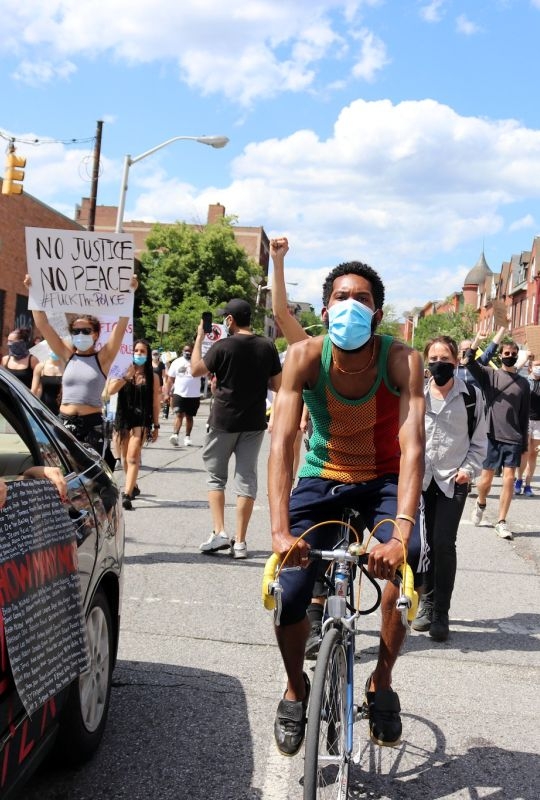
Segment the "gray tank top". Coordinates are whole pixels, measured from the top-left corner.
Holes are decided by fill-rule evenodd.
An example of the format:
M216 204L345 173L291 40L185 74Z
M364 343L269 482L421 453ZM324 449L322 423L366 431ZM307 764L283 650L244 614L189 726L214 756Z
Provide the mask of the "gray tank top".
M96 353L88 355L73 354L67 363L63 374L62 387L62 405L70 404L87 405L99 408L103 405L102 395L106 381L106 377L101 368Z

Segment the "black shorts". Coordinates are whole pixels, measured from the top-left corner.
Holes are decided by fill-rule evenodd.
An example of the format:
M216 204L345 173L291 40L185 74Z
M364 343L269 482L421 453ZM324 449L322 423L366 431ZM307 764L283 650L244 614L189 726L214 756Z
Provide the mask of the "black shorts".
M289 506L290 528L292 536L299 536L314 524L327 520L341 520L344 509L351 508L359 512L359 524L351 522L360 534L365 526L370 532L381 519L394 519L397 509L397 475L388 475L374 480L358 484L346 484L319 478L301 478L291 495ZM303 619L310 601L319 567L318 562L312 562L304 569L285 569L281 572L280 581L283 588L280 625L293 624ZM429 548L426 541L422 497L409 543L407 560L415 574L415 585L422 585L423 575L429 567ZM308 534L306 539L313 548L331 549L335 546L339 529L337 525L325 525ZM373 536L380 542L386 542L397 535L392 523L383 523Z
M488 442L486 458L483 463L483 468L492 471L496 471L502 467L518 468L520 466L523 449L521 444L500 442L488 436Z
M192 417L196 416L198 410L200 405L200 397L184 397L174 394L172 395L172 409L174 413L180 414L184 414L187 416Z

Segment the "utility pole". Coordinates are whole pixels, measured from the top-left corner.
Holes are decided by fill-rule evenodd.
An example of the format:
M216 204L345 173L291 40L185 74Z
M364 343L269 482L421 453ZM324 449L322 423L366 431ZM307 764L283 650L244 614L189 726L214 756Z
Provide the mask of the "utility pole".
M96 208L100 158L103 121L97 121L97 125L93 161L92 181L90 203L87 229L90 231L94 231Z

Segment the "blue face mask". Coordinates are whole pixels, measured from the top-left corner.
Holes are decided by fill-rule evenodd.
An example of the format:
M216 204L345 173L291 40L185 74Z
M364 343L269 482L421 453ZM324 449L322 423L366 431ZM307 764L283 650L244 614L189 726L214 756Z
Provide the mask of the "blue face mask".
M75 348L80 351L84 352L92 348L94 344L94 340L92 335L80 334L73 334L72 337L72 342Z
M352 298L343 301L335 302L328 310L329 337L333 344L340 349L348 351L359 349L368 342L372 335L372 320L374 313L370 308Z
M59 356L54 353L53 351L49 351L49 358L54 361L58 361L59 360Z
M134 354L133 357L133 363L137 366L141 366L145 364L147 360L147 356L146 355L138 354Z

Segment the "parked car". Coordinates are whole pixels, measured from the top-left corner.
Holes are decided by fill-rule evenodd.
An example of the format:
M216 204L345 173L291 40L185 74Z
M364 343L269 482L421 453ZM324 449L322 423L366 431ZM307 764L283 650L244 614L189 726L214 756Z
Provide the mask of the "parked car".
M90 668L30 716L26 712L14 684L5 641L3 618L0 612L0 798L4 799L16 792L52 748L57 750L60 762L72 765L85 761L94 753L102 737L108 713L113 668L115 663L119 638L124 540L124 524L119 492L112 473L95 451L76 440L39 400L34 397L17 378L0 367L0 477L9 482L32 465L56 466L62 470L68 485L68 510L76 531L79 576L90 657Z

